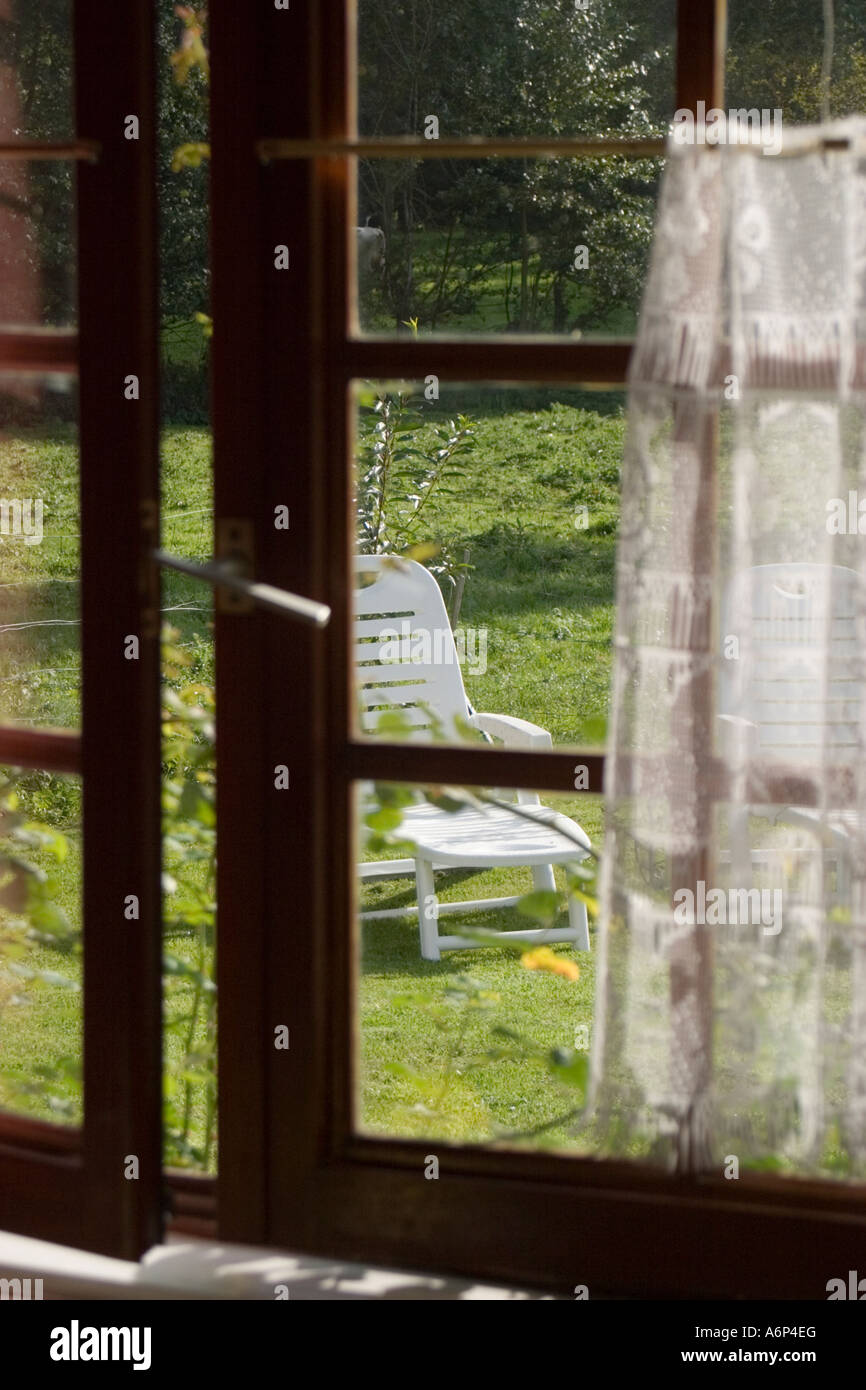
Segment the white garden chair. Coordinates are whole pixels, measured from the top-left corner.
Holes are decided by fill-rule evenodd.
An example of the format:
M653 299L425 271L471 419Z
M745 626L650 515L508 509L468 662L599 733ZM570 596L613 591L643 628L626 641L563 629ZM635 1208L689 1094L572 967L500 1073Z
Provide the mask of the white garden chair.
M361 555L354 560L357 573L370 581L355 590L356 637L356 675L363 731L374 733L383 710L399 709L414 741L432 741L439 727L446 736L456 738L460 721L514 748L541 749L553 746L549 732L521 718L473 712L465 694L457 649L439 586L431 572L413 561ZM362 914L363 918L418 915L422 958L435 961L443 950L471 948L480 942L439 933L439 919L443 914L490 910L513 905L519 898L511 897L439 903L435 889L434 872L451 868L530 867L535 889L555 891L554 865L569 865L584 859L590 843L579 824L541 804L536 794L520 791L515 796L521 815L499 806L468 807L451 813L420 799L405 809L399 834L414 845L413 859L366 862L359 867L362 881L415 876L417 908L371 910ZM578 950L590 950L586 905L568 893L568 928L502 930L491 935L509 941L573 941Z
M854 570L839 566L800 562L755 566L736 575L729 586L722 623L723 641L749 633L736 659L722 660L721 714L731 737L741 738L750 758L778 759L790 765L817 763L850 767L857 757L859 708L862 691L859 671L856 620L858 576ZM839 889L844 888L845 868L858 813L847 809L820 810L787 806L775 810L775 821L820 830L825 857L836 859ZM732 836L747 836L744 807L738 824L731 824ZM754 850L752 860L766 859L769 852Z

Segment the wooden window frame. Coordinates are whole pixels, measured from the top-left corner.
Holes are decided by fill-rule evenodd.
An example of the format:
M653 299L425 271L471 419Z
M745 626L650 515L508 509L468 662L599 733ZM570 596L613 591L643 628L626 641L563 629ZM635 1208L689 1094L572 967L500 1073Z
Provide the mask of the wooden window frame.
M213 380L216 521L252 519L257 577L331 603L332 628L320 635L265 614L217 616L218 833L220 837L218 954L220 1131L218 1180L169 1173L176 1228L378 1263L450 1271L564 1291L586 1283L593 1295L817 1297L829 1273L851 1268L866 1233L865 1189L745 1174L735 1185L710 1176L673 1177L638 1164L363 1137L354 1128L355 979L357 966L351 791L356 778L488 782L570 792L574 755L375 745L350 736L349 581L354 524L349 503L350 381L438 372L445 379L622 385L630 356L628 343L353 339L347 329L352 188L351 5L239 7L234 0L211 0ZM5 1116L0 1119L0 1226L133 1258L160 1236L158 678L156 637L145 639L138 685L122 703L110 679L116 628L102 612L107 560L124 631L153 631L158 454L152 16L151 0L128 0L113 18L113 63L92 87L78 84L79 134L97 160L82 167L79 202L82 302L79 335L0 335L0 363L81 372L83 705L83 735L0 729L0 759L84 774L86 819L85 1124L79 1133ZM722 97L724 0L678 0L677 106ZM134 430L126 403L106 385L117 362L137 364L143 387ZM118 108L143 114L141 160L126 161L114 141ZM104 15L94 0L77 0L76 52L97 51ZM142 917L137 934L119 935L115 910L132 883L141 885ZM145 1182L116 1190L117 1147L146 1156ZM424 1156L434 1146L441 1160L440 1182L423 1181ZM291 506L290 536L274 530L273 507ZM604 758L591 754L589 791L601 791ZM273 767L290 765L291 794L274 790ZM275 272L273 251L289 244L292 271ZM289 1025L291 1049L273 1048L273 1028ZM266 142L296 141L294 159Z
M227 0L212 0L214 399L217 517L256 517L257 572L269 582L321 598L332 606L332 628L323 636L260 619L217 618L219 827L233 851L219 888L220 1110L219 1232L223 1238L275 1243L297 1250L474 1275L565 1291L582 1282L596 1295L821 1297L828 1272L850 1268L866 1234L866 1189L750 1174L733 1184L712 1176L676 1177L638 1164L359 1136L354 1125L355 985L357 958L351 795L353 778L490 784L540 789L570 792L575 755L375 744L351 737L350 595L351 551L349 383L356 378L422 377L433 371L446 380L622 384L626 378L629 344L476 339L357 339L348 332L350 232L354 222L351 4L292 8L289 16L262 2L253 24ZM725 3L679 0L676 106L722 103ZM273 531L271 508L282 501L291 507L290 543ZM271 770L278 762L290 765L292 793L274 792ZM590 792L602 790L603 757L580 755L590 768ZM423 1181L424 1155L440 1155L440 1181ZM290 272L273 271L274 247L290 245ZM273 1027L290 1026L290 1052L272 1048ZM243 758L231 756L244 709ZM233 465L257 453L261 466L249 471Z
M28 141L1 149L0 158L62 158L76 161L79 310L77 330L0 330L0 370L54 372L78 377L80 470L82 723L78 732L0 726L0 763L81 776L83 792L83 1029L84 1117L81 1128L67 1129L4 1113L0 1118L0 1228L133 1259L162 1237L161 1115L160 674L158 591L148 552L158 542L159 450L155 152L155 64L151 0L127 0L112 17L111 63L96 63L105 43L105 11L97 0L75 0L73 21L76 138L55 147ZM124 398L124 375L137 374L141 395L134 403ZM128 893L139 897L139 921L125 921L123 907ZM124 660L124 636L139 635L139 661ZM139 116L139 140L124 139L124 117ZM123 1176L127 1154L139 1159L138 1180Z

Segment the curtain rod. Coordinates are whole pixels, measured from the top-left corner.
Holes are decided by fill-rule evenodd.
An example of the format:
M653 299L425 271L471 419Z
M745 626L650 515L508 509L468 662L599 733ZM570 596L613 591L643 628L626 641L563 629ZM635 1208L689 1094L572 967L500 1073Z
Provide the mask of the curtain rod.
M621 139L611 138L567 139L470 138L451 140L427 140L417 136L391 139L293 139L265 138L258 141L256 147L259 159L266 164L273 160L341 157L398 159L405 158L452 159L486 157L565 157L626 156L630 158L660 158L692 146L694 141L682 145L674 143L672 138ZM813 141L799 142L768 157L788 157L820 149L824 151L847 150L851 143L848 137L819 137ZM764 154L764 146L758 142L731 144L728 148L752 154ZM705 149L719 149L721 145L701 142Z
M474 137L451 140L429 140L417 137L376 140L354 139L284 139L268 138L257 141L257 152L263 163L275 159L352 156L362 158L418 158L535 157L555 155L576 157L603 154L623 154L633 157L660 157L666 153L666 140L659 138L637 139L594 139L540 138L519 139Z
M771 154L767 154L761 142L757 141L731 144L728 148L741 152L763 155L768 158L785 158L819 151L823 152L846 151L850 149L852 143L848 137L817 137L807 141L796 141L788 148L783 147ZM710 149L720 149L722 144L707 144L702 141L703 147Z
M102 150L98 142L87 140L78 140L65 142L0 142L0 161L16 160L29 162L40 161L83 160L96 163Z

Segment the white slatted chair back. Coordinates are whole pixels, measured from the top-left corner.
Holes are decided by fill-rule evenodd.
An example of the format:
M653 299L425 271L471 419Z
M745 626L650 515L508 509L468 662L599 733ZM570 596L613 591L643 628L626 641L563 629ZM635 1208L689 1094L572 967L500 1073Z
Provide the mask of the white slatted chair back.
M844 567L807 563L762 565L739 573L731 583L722 624L722 711L751 721L758 727L756 755L794 762L849 764L856 755L861 686L856 639L857 573ZM737 637L739 652L732 656L730 638Z
M408 737L415 742L432 741L438 720L440 733L455 737L455 718L466 719L469 713L457 649L442 595L434 575L415 561L378 556L355 556L355 572L374 581L355 588L355 647L356 685L361 707L361 726L364 732L375 732L382 712L396 708L411 727Z

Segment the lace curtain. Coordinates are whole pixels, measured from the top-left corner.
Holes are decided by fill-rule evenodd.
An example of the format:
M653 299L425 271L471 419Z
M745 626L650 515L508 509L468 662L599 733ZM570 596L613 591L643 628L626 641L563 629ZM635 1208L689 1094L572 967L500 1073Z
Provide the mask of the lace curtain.
M617 572L617 607L596 1014L593 1027L591 1111L606 1152L654 1160L683 1171L730 1169L730 1158L750 1166L861 1177L866 1173L866 321L866 122L855 120L787 133L782 154L772 156L741 148L671 145L660 196L653 254L632 363Z

